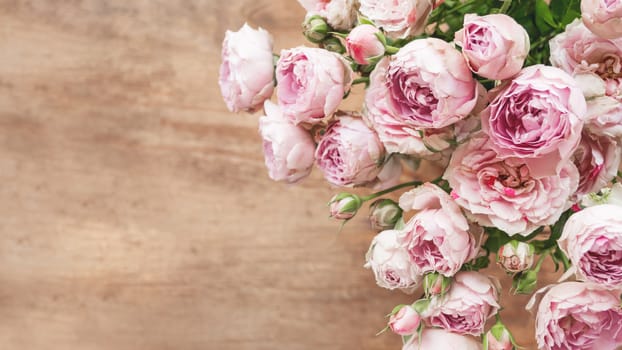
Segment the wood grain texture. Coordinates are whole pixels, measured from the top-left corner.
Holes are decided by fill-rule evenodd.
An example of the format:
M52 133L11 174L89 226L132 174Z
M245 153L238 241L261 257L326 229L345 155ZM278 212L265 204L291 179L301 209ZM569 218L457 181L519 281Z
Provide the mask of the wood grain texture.
M371 273L363 268L364 254L373 235L363 218L353 221L337 236L338 223L327 218L325 203L333 192L316 172L298 187L272 183L265 174L256 116L228 114L216 83L224 29L237 29L245 21L271 30L277 49L303 44L299 23L305 14L294 0L231 0L227 1L115 0L0 0L0 245L0 349L45 350L284 349L400 349L400 339L390 334L374 336L385 325L383 317L395 304L411 302L413 297L376 288ZM532 337L533 320L522 308L527 298L518 298L506 313L508 322L515 332Z

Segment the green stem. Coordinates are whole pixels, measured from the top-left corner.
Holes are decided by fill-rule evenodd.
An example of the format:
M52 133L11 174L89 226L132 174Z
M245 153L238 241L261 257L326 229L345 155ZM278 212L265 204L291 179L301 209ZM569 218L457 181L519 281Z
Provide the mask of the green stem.
M385 45L385 53L391 55L396 53L400 50L398 49L400 48L392 46L388 45Z
M551 250L549 247L549 249L542 251L536 264L536 265L533 270L537 273L538 272L539 272L546 256L550 255Z
M501 14L503 14L507 12L512 2L512 0L504 0L503 4L500 9L499 12Z
M352 82L352 85L364 83L367 84L369 83L370 79L369 77L361 77L356 79L355 78Z
M375 193L371 194L367 196L361 197L362 201L365 202L383 195L397 190L405 187L414 186L419 186L423 184L421 181L413 181L409 182L403 183Z

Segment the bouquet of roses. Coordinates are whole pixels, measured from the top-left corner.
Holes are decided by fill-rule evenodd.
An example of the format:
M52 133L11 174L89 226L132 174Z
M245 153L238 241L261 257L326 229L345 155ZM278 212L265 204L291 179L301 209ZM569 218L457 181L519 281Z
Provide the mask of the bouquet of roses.
M337 193L329 202L331 217L348 222L368 201L371 226L380 233L371 242L365 261L380 287L420 293L411 305L398 305L390 314L387 328L403 337L404 349L514 349L519 345L500 319L500 283L478 271L488 266L491 258L513 278L512 291L534 295L528 307L536 307L536 338L540 349L614 349L622 343L622 185L618 183L622 130L622 0L439 0L298 0L308 13L303 23L304 35L314 45L291 48L274 55L269 32L244 25L238 32L227 32L223 43L220 87L229 110L254 112L264 107L259 125L269 177L292 184L305 178L315 165L331 185L344 188L366 187L378 192L363 196L347 192ZM424 183L412 178L400 183L421 160L437 163L445 170L437 179ZM547 257L566 271L557 284L537 288L538 272ZM354 111L338 110L354 84L366 85L363 107ZM381 196L408 187L397 202ZM484 328L491 317L497 320L490 329ZM270 100L276 87L276 103Z

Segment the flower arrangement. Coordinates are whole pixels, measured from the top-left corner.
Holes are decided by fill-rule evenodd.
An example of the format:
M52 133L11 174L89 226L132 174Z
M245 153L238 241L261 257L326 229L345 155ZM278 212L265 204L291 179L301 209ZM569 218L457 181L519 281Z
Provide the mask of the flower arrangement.
M379 287L420 294L410 305L399 305L390 313L387 328L403 338L404 349L516 349L520 342L503 323L499 297L502 285L480 271L493 261L513 277L512 292L534 295L527 307L535 308L537 344L540 349L613 349L622 344L622 184L618 183L622 148L622 1L606 0L298 0L308 13L303 23L304 36L314 45L285 49L275 56L269 32L245 25L238 31L225 33L219 82L226 105L233 112L264 110L259 125L268 174L273 180L292 183L303 180L315 166L332 186L343 188L365 187L377 192L364 196L348 192L337 193L329 202L331 216L346 223L368 202L370 226L379 232L370 245L365 266L372 271ZM422 160L439 164L444 170L440 177L425 183L412 178L400 183L409 173L404 167L416 167ZM565 271L558 284L538 287L538 274L546 258ZM359 110L345 111L338 109L354 84L366 84L364 102ZM400 189L407 189L396 202L383 196ZM497 321L487 330L486 323L493 317ZM276 102L271 101L276 86Z

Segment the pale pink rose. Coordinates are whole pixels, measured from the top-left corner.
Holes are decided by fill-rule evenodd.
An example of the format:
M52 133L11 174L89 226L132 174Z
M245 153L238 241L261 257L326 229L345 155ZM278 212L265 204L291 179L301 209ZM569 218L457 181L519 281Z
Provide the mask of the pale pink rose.
M553 286L543 297L539 305L536 317L536 337L539 350L613 350L622 343L622 312L618 295L593 284L576 282L566 282Z
M622 3L618 0L581 0L581 7L582 19L586 26L593 32L599 36L606 38L615 38L622 37Z
M450 196L439 187L429 182L401 195L399 202L400 206L404 211L414 210L419 211L406 224L398 236L399 242L407 249L412 263L420 275L431 272L437 272L445 276L453 276L461 268L463 264L477 255L477 243L469 231L469 224L458 206Z
M575 196L579 196L593 192L596 192L607 185L609 181L615 177L621 160L621 148L615 140L607 136L597 136L585 130L582 133L581 141L572 158L573 162L579 171L580 177L579 186Z
M417 313L413 307L409 305L405 305L395 314L391 315L390 319L388 324L392 331L397 334L402 336L411 335L417 332L419 326L421 322L421 316Z
M577 269L577 274L581 279L597 283L607 288L622 288L622 229L622 207L609 204L603 204L584 209L572 215L565 224L561 238L557 241L560 247Z
M464 59L459 51L443 40L432 38L413 40L391 57L386 73L385 85L389 92L389 98L391 106L396 115L400 116L406 124L423 128L440 128L453 124L469 115L477 103L478 87Z
M562 69L569 74L578 74L590 72L598 75L603 78L612 78L620 75L622 68L621 62L622 54L622 40L609 40L598 36L589 31L581 21L577 19L568 25L564 31L550 40L551 64L554 66Z
M272 39L269 33L261 28L253 29L246 24L237 32L227 31L222 45L222 62L220 67L219 82L222 95L229 110L233 112L246 111L254 111L262 105L264 101L270 98L273 92L274 86L273 76L274 72L272 46Z
M329 203L330 212L330 216L336 219L341 220L348 220L355 216L357 212L360 208L362 204L362 200L359 196L345 192L343 192L334 196Z
M503 159L515 157L523 160L529 169L531 176L542 177L559 173L568 161L580 140L586 109L586 103L581 90L573 78L560 69L542 65L537 65L524 68L514 80L502 88L489 106L481 113L483 130L489 135L491 143L499 158Z
M365 267L369 268L373 271L377 284L381 287L392 290L399 289L411 294L418 286L421 280L421 276L417 274L410 260L408 252L398 243L397 238L399 231L395 230L387 230L380 233L374 238L366 255L366 262Z
M622 99L619 100L609 96L603 96L588 100L588 108L585 127L594 134L602 135L618 139L622 138Z
M457 204L464 208L471 219L484 226L497 227L510 235L517 234L525 236L540 226L554 224L563 212L571 206L569 198L577 189L579 177L576 167L570 162L564 163L558 174L541 177L534 177L522 159L510 158L504 160L499 158L497 154L492 148L486 135L478 134L456 149L443 176L449 183L453 190L452 194Z
M376 133L365 124L362 119L354 116L340 116L328 126L318 145L315 153L316 165L323 173L327 181L333 185L349 187L368 184L376 180L381 171L386 152Z
M311 171L314 161L315 144L310 134L306 130L301 127L293 125L288 119L283 116L279 107L270 101L266 100L264 106L266 116L262 116L259 121L259 127L260 133L263 139L263 144L265 163L268 169L270 178L276 181L284 181L290 183L296 182L309 175Z
M297 0L305 9L310 14L317 14L325 18L328 24L333 28L339 30L349 30L355 25L357 17L357 10L359 5L357 0Z
M480 336L484 331L484 327L487 320L498 312L500 307L498 303L499 293L498 288L492 280L479 272L471 271L464 271L456 274L450 290L442 297L433 298L428 308L423 315L427 324L436 327L440 327L448 331L464 335L468 334L476 336Z
M462 47L462 52L472 71L483 77L496 80L507 79L519 73L527 56L530 46L529 37L525 29L512 18L503 14L492 14L484 16L478 16L474 14L465 14L464 19L464 25L462 29L455 33L455 43Z
M385 58L380 61L370 76L370 85L366 92L364 115L365 119L378 133L381 140L389 152L399 153L428 158L451 147L473 124L467 117L471 112L476 113L475 107L482 101L487 99L485 90L474 81L464 60L457 51L438 39L414 40L392 58ZM414 51L423 55L414 57ZM408 63L409 56L415 63ZM402 91L399 86L405 86ZM413 96L412 91L418 91ZM443 55L443 48L447 50Z
M463 350L480 350L482 346L480 342L472 337L458 334L439 329L427 328L422 331L421 338L414 336L405 343L402 350L444 350L448 349Z
M361 14L372 21L386 32L387 36L393 38L405 38L409 36L421 34L423 31L429 15L434 5L434 0L403 0L399 1L391 0L360 0L360 9Z
M384 45L375 34L380 32L380 30L372 25L364 24L356 27L350 32L346 38L346 49L348 53L358 64L365 65L370 63L370 59L383 55L385 51Z
M296 124L303 122L313 124L318 123L335 112L342 100L344 95L350 88L353 73L350 67L341 56L333 52L318 48L298 47L282 51L276 69L276 78L278 86L277 94L278 102L282 109L284 114Z
M436 152L443 151L451 147L454 135L452 126L445 128L427 130L409 125L392 107L389 91L386 85L386 70L390 59L386 57L380 61L370 76L370 85L366 92L365 99L365 106L363 115L367 123L375 129L380 139L389 153L398 153L428 158L435 156Z

